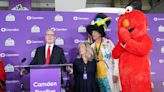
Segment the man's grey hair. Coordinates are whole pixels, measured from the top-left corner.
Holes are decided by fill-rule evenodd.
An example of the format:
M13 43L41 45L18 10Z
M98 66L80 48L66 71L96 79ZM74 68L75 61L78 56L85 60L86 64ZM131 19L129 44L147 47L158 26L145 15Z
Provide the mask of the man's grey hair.
M51 29L47 29L46 33L47 35L47 31L48 32L50 31L54 33L55 36L55 30Z

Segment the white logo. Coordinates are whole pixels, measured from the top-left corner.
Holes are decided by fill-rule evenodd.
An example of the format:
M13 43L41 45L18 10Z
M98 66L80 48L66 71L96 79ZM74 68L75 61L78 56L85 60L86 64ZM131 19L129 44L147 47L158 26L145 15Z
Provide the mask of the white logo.
M10 64L7 64L5 67L5 72L14 72L14 66Z
M15 21L15 16L11 14L8 14L5 19L5 21Z
M83 40L75 39L74 42L75 43L77 44L83 42L88 42L88 40Z
M160 38L156 38L156 41L159 42L160 40Z
M27 40L26 42L27 44L31 44L32 43L31 40Z
M57 38L55 42L56 45L64 45L64 40L62 38L58 37Z
M20 55L16 53L0 53L0 57L2 58L7 57L18 57Z
M164 46L162 46L161 49L161 53L164 53Z
M26 44L30 45L31 44L41 44L45 42L43 41L38 41L30 40L26 40Z
M63 20L63 16L62 16L59 14L58 14L54 17L54 21L58 22L62 22Z
M77 21L78 20L89 20L89 18L85 17L81 17L75 16L74 15L73 20Z
M45 17L41 17L37 16L38 17L34 16L27 16L26 19L30 21L31 20L43 20L44 18Z
M27 16L26 18L27 20L31 20L33 18L31 16Z
M6 28L1 28L1 32L16 32L20 31L20 30L16 28L12 29Z
M156 21L160 21L164 20L164 18L160 18L154 17L154 19L152 20Z
M68 31L68 29L66 28L58 28L52 27L50 28L54 31Z
M164 26L160 25L158 28L159 33L160 32L164 32Z
M155 72L151 72L151 75L155 75L157 73Z
M159 19L156 17L154 17L154 21L157 21Z
M21 81L17 80L8 80L4 81L8 84L9 82L9 84L14 83L19 83Z
M31 28L31 32L34 33L40 33L40 27L36 25L35 25Z
M4 58L6 56L5 53L1 53L0 56L2 58Z
M164 59L159 59L159 63L164 63Z
M73 20L78 20L78 18L79 17L75 16L74 15Z
M34 58L36 51L36 49L34 49L31 53L31 58Z
M82 25L78 27L78 32L86 32L86 27L85 27Z
M156 40L157 42L164 41L164 38L156 38Z
M15 46L15 42L12 38L8 38L5 42L5 46Z
M5 32L6 30L6 28L1 28L1 32Z
M54 31L56 31L56 28L54 27L49 28L52 29Z

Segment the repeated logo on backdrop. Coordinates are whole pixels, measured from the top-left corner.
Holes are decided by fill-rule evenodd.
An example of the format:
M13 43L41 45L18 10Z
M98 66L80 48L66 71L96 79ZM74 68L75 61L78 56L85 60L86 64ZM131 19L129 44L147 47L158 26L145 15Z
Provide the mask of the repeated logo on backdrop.
M58 14L54 17L54 21L58 22L62 22L64 19L62 18L64 17L59 14Z
M78 32L86 32L86 27L82 25L81 24L78 28Z
M73 18L74 21L81 21L79 20L84 21L88 21L90 19L87 17L75 16Z
M15 46L15 40L11 38L7 38L5 41L5 46Z
M158 28L159 33L160 32L164 32L164 26L162 25L161 24Z
M45 17L37 16L27 16L26 18L28 21L33 20L43 20L44 18Z
M15 16L11 14L7 14L7 17L6 15L5 21L15 21Z
M31 32L34 33L40 33L40 27L36 25L33 25L31 29Z
M155 73L150 75L152 76L151 77L153 81L154 85L154 92L162 92L164 87L163 83L164 81L164 76L162 72L163 68L164 58L164 24L163 26L164 22L164 19L163 14L152 14L147 15L149 23L149 31L148 31L149 33L152 37L153 43L153 47L150 59L151 59L151 71Z
M31 61L35 54L36 48L40 46L45 44L45 33L47 29L53 29L55 32L57 38L55 42L55 44L63 48L68 62L72 62L73 58L75 58L76 54L77 53L72 53L75 49L73 48L77 48L79 43L82 42L87 42L88 36L86 32L86 25L91 24L91 22L94 18L96 14L94 13L81 13L75 12L77 13L69 12L43 12L45 11L39 12L32 11L28 12L23 12L7 11L0 11L0 37L1 41L0 42L0 57L4 59L5 61L5 68L6 72L12 72L13 70L13 65L18 65L22 58L26 58L26 62L24 63L28 64ZM149 27L148 32L151 36L153 41L153 48L150 57L151 65L151 69L152 87L154 91L154 92L158 92L155 90L164 90L164 75L162 70L164 70L164 65L163 67L164 61L164 24L164 19L163 14L148 14L147 16L149 23ZM110 38L115 44L117 41L117 25L118 15L116 14L106 14L111 17L111 23L108 28L106 32L107 32L107 37Z

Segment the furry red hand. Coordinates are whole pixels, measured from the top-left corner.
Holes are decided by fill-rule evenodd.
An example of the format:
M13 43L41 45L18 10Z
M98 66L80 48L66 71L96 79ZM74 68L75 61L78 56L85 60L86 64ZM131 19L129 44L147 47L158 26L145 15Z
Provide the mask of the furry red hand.
M120 28L118 31L118 37L120 42L124 44L131 38L130 35L130 34L127 29L123 28Z

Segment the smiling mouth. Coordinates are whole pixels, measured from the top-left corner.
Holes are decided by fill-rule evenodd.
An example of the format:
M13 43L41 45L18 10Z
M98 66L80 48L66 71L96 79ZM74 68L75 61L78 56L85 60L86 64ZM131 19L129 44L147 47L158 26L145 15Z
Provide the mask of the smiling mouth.
M128 30L130 33L131 33L135 28L134 27Z

